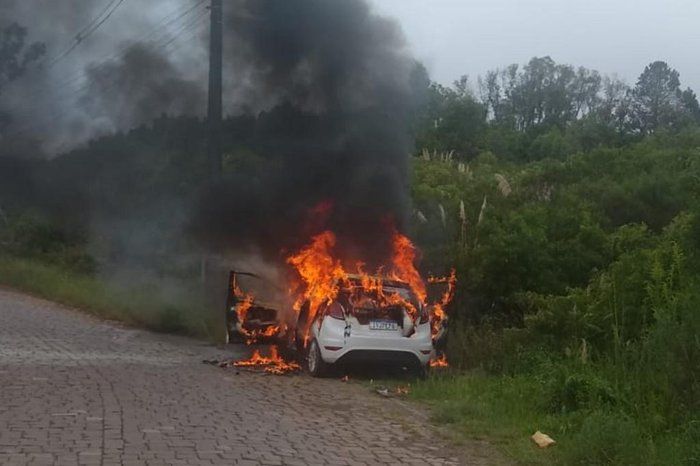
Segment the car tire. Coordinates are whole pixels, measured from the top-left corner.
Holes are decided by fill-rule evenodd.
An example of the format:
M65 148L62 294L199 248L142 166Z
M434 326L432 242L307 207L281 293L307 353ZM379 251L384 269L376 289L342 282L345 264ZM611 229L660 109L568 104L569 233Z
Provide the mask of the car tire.
M421 365L423 364L418 364L416 370L416 375L419 380L424 380L428 378L430 365L429 364Z
M323 360L321 355L320 348L315 338L309 345L307 357L307 369L310 375L314 377L323 377L327 374L328 370L328 366Z

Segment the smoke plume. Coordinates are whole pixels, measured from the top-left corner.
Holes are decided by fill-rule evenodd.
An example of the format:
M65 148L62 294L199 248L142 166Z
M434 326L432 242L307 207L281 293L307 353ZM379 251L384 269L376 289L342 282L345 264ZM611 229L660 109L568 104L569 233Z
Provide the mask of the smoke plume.
M148 2L125 1L106 22L74 47L78 36L82 37L90 24L116 2L87 0L3 0L0 4L0 29L15 22L28 29L27 42L39 41L47 45L44 58L32 64L22 77L0 88L0 113L8 115L11 123L0 132L1 154L17 155L31 145L34 156L39 151L49 157L68 151L95 137L130 129L162 114L178 115L182 113L203 115L204 103L190 104L204 92L203 80L206 62L201 60L203 35L206 29L206 5L200 1L152 0Z
M410 143L407 126L412 98L409 80L413 63L406 53L403 36L395 23L373 15L365 1L290 0L283 2L271 0L240 1L241 8L228 8L227 30L234 31L229 50L232 76L241 76L238 94L250 99L247 105L268 105L268 140L259 148L274 160L273 168L259 174L231 173L231 180L203 202L200 210L206 235L220 247L259 247L270 255L296 248L309 239L309 230L328 228L335 231L346 255L380 263L386 256L392 225L402 228L407 210L407 166Z
M104 125L111 125L112 131L121 130L148 123L162 114L174 115L203 114L206 95L199 82L182 78L174 65L167 58L140 44L130 46L118 59L100 66L92 65L87 68L87 78L90 86L78 103L96 120L104 119ZM129 127L123 128L124 122Z
M102 188L96 184L84 189L104 233L125 222L141 224L146 218L178 217L178 223L210 251L261 254L272 261L302 246L315 233L327 228L335 231L344 256L380 264L390 252L388 244L394 228L403 229L408 211L408 155L411 149L408 127L414 93L409 81L415 64L407 52L401 31L394 22L375 15L366 0L225 0L225 112L232 117L227 123L224 181L218 186L198 193L199 199L183 199L182 189L171 195L160 193L152 207L138 206L139 215L130 218L124 204L111 198L108 212L96 203ZM39 147L49 156L81 145L92 138L134 128L164 114L203 117L207 82L207 2L166 0L132 3L128 0L103 27L66 57L53 64L74 33L102 11L105 2L86 0L3 0L0 17L18 21L29 29L30 39L43 41L50 46L46 62L0 91L0 109L11 115L13 125L0 136L4 147ZM158 176L157 172L141 174L139 157L110 155L106 160L90 164L104 177L116 172L124 180ZM56 166L75 166L80 183L94 175L74 160ZM113 181L111 195L123 191L128 203L135 197L127 187ZM241 147L254 156L239 164ZM46 176L47 186L58 177ZM192 133L202 134L197 122Z

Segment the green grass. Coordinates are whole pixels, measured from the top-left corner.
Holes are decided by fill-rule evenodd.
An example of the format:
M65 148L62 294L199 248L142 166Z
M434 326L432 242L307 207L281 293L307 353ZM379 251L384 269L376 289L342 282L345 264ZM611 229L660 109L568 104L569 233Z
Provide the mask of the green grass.
M496 376L477 373L447 373L430 376L427 380L416 382L412 387L410 398L429 404L432 409L434 422L448 425L458 437L488 440L518 464L529 465L685 465L698 464L697 435L700 427L692 423L682 430L649 434L620 409L582 409L569 412L552 412L547 408L550 404L548 390L533 376ZM557 440L556 446L539 450L529 438L538 429Z
M551 434L553 421L550 417L540 414L537 407L540 388L535 380L523 378L500 378L476 374L469 375L445 373L440 375L434 375L423 381L416 382L411 391L411 398L428 403L432 407L433 419L436 423L450 425L457 435L475 439L487 439L512 459L516 459L520 464L551 464L558 458L556 448L541 450L534 446L529 438L537 429Z
M0 284L39 297L80 309L85 312L107 319L117 320L133 326L143 327L154 331L183 334L212 341L221 341L223 331L219 316L208 305L201 289L185 286L167 295L157 283L142 282L135 286L123 286L107 283L98 278L73 272L56 265L51 265L32 260L0 256Z

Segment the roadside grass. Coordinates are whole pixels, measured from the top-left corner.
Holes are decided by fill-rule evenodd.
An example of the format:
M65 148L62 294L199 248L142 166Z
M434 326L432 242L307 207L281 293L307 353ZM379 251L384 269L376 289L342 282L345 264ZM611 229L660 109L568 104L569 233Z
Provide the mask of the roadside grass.
M460 434L473 439L488 439L509 457L523 464L552 464L556 452L552 449L539 451L531 445L529 437L534 431L539 429L545 432L552 432L548 428L551 421L539 415L533 405L537 403L537 386L530 380L509 380L474 374L462 375L445 372L414 384L410 393L413 399L426 402L433 408L433 420L437 423L450 425Z
M116 320L132 326L142 327L159 332L180 334L213 341L221 341L223 337L220 316L214 315L211 306L207 306L203 290L194 287L182 288L170 294L163 292L157 284L146 281L130 286L107 283L99 278L74 272L56 265L52 265L29 259L0 256L0 284L39 297L79 309L85 312L102 318Z
M434 423L448 425L458 438L486 439L517 464L528 465L691 465L697 457L697 431L700 427L692 422L685 430L664 432L653 436L649 435L631 418L618 409L595 409L553 413L546 409L547 399L546 390L537 378L529 375L509 376L498 376L475 372L463 373L446 371L412 383L410 398L428 404L432 409ZM557 444L547 449L539 449L529 438L538 429L556 440Z

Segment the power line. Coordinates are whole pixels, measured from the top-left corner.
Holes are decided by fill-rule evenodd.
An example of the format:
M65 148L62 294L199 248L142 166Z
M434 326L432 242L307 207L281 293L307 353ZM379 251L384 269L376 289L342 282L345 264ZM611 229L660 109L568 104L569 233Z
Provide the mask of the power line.
M155 25L152 30L136 39L130 41L116 50L116 51L99 59L96 64L90 66L93 69L100 68L105 66L115 59L119 57L136 43L151 41L156 43L160 41L170 34L167 29L192 13L207 0L199 0L195 4L184 9L178 9L168 14ZM81 80L86 74L84 69L73 75L69 80L58 86L59 89L64 86L69 85ZM150 40L158 34L160 30L164 31L163 37ZM55 89L55 87L49 87L49 91Z
M74 36L74 38L64 51L49 61L53 62L61 57L66 55L71 52L79 41L78 39L82 38L83 34L87 31L114 5L117 0L110 0L109 2L102 11L77 33ZM37 68L41 68L46 61L49 60L48 55L37 64Z
M85 40L97 31L105 22L109 20L117 9L123 4L125 0L111 0L105 9L94 20L75 35L74 42L69 47L50 62L48 66L49 69L56 65L60 61L67 56L81 44Z
M86 32L80 40L81 41L87 38L102 26L114 13L125 0L119 0L119 2L115 5L113 9L108 12L106 16L95 25L88 31Z
M105 68L114 60L122 56L129 48L138 43L144 43L155 50L164 49L176 40L186 31L197 25L207 11L206 7L193 21L187 21L180 23L174 31L166 30L196 12L207 0L199 0L193 5L177 9L171 12L161 19L150 31L138 38L128 42L115 51L102 57L98 62L90 65L90 69L98 71ZM87 73L83 68L81 71L72 75L58 84L49 84L32 92L34 97L44 96L50 93L57 93L56 98L62 100L82 92L89 87L89 83L84 83L74 89L73 86L83 81ZM10 112L24 110L28 113L42 105L38 103L34 106L16 105L3 109ZM63 89L67 89L67 93L60 93Z
M91 22L76 34L75 38L81 38L86 35L87 31L91 29L109 10L118 0L110 0L108 4L105 7L97 16L93 18Z
M185 37L185 32L190 32L197 31L197 27L204 21L201 20L207 16L208 11L205 9L193 19L182 24L177 30L171 34L175 35L171 38L164 36L159 39L160 44L154 41L152 45L152 50L157 51L167 48L178 39ZM1 139L18 137L43 124L37 121L20 127L8 134L4 135ZM60 97L63 99L77 95L86 90L93 84L89 82ZM61 109L55 109L48 115L51 119L59 117L63 113ZM104 92L111 89L120 83L118 80L114 80L101 90ZM107 60L93 69L99 69L103 68L109 64L110 60ZM187 11L189 15L194 9L207 1L203 0ZM22 115L26 117L30 116L32 112L31 106L27 112ZM183 18L187 15L180 15L179 19ZM163 43L162 39L169 39ZM128 50L129 45L123 49ZM33 110L39 109L37 105ZM178 49L176 47L173 51Z
M199 15L195 17L193 21L185 25L169 40L162 45L158 46L157 50L163 49L167 49L172 43L181 38L184 33L193 31L197 31L197 26L203 23L202 19L208 15L208 11L205 10Z
M130 41L122 46L114 52L102 58L95 64L91 64L91 69L99 69L106 66L113 60L118 58L135 44L150 41L156 45L164 39L168 40L171 34L177 35L181 29L176 29L174 33L167 32L167 29L192 13L207 0L199 0L197 3L187 8L183 11L177 10L167 15L149 32L136 39ZM70 85L81 80L85 75L85 69L73 75L69 80L58 86L59 88ZM151 39L159 33L159 30L163 30L164 34L160 37ZM54 90L55 86L48 89ZM178 15L172 18L170 17L174 15Z

